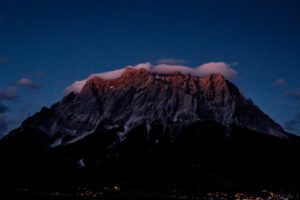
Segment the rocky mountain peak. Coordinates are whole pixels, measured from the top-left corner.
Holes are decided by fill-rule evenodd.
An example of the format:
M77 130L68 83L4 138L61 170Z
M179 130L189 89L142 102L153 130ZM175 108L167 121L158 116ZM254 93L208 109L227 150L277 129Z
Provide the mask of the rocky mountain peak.
M204 120L215 121L228 127L232 123L251 129L280 137L286 137L283 129L249 100L243 96L235 85L228 81L220 74L212 74L202 77L179 73L165 74L161 74L150 72L144 69L134 69L128 66L121 76L115 79L105 79L97 77L90 77L79 94L71 93L49 109L45 109L26 120L26 125L33 127L45 132L53 138L58 133L64 137L70 135L78 140L86 135L91 133L100 126L104 129L117 128L120 130L120 136L126 135L126 132L139 125L144 124L150 129L152 123L160 123L163 127L176 130L178 127L185 126L198 120ZM54 143L57 145L61 143L61 137Z
M189 90L197 90L201 88L203 90L213 90L217 92L226 89L228 90L228 83L222 74L211 74L203 77L193 76L189 74L182 74L179 72L174 72L171 74L161 74L148 72L146 69L136 69L129 67L127 67L119 78L110 80L104 79L97 77L90 77L82 90L96 89L104 91L109 91L109 90L125 88L131 85L135 87L139 87L142 85L151 85L151 83L158 84L167 84L171 86Z

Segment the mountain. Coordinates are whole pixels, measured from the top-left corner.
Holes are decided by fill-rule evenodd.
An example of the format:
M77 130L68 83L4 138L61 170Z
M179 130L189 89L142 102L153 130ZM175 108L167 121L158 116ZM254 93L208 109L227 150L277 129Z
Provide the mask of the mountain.
M49 108L42 107L41 111L26 119L19 128L14 130L0 141L1 172L10 172L12 177L20 183L28 181L48 183L52 181L63 183L82 183L121 184L134 188L143 185L152 186L157 185L170 186L174 184L184 187L199 188L208 190L219 188L258 188L269 186L280 188L300 188L297 182L299 176L297 160L300 150L299 137L284 132L282 128L248 99L243 96L235 85L228 81L220 74L212 74L202 77L179 74L181 73L163 74L151 73L144 69L135 69L128 67L120 77L112 80L90 77L80 92L71 92L60 101Z
M62 144L76 141L95 131L97 127L101 124L102 128L109 129L116 127L120 129L119 134L121 138L131 129L141 124L146 124L149 129L154 121L159 121L165 128L176 129L185 124L200 120L210 120L218 122L226 126L234 123L240 126L280 137L286 137L282 128L253 104L251 100L247 99L239 92L238 88L228 81L220 74L213 74L203 77L184 75L177 73L165 75L151 73L143 69L135 69L128 67L125 71L119 78L112 80L106 80L96 77L91 77L84 86L79 94L70 93L59 102L53 105L50 109L44 107L40 112L25 120L22 125L38 129L42 131L55 140L52 146L56 146Z

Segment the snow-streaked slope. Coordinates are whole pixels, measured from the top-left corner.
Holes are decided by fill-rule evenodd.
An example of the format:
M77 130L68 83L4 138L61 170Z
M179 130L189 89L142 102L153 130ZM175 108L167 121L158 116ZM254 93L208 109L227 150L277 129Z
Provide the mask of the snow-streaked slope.
M50 109L44 108L38 113L29 118L23 122L23 126L27 126L41 130L46 133L51 137L55 138L55 145L78 140L91 133L101 125L101 128L106 129L120 127L119 137L124 137L128 131L140 124L146 124L149 130L151 129L150 124L154 121L161 123L162 125L171 130L179 127L183 124L188 124L196 120L210 120L215 121L227 126L232 123L261 132L281 137L286 137L282 128L265 114L256 106L250 100L243 97L238 88L228 81L220 74L211 74L203 77L186 75L180 73L166 74L151 73L144 69L136 69L128 67L119 78L108 80L97 77L93 77L88 80L82 89L80 93L71 93L66 96L59 102L53 105Z

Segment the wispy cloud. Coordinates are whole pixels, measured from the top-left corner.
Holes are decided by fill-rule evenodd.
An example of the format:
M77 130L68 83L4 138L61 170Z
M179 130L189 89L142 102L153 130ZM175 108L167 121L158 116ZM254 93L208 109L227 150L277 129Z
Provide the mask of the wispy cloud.
M0 139L7 134L8 134L9 131L9 127L12 125L16 125L20 124L21 120L18 118L7 118L2 114L0 112Z
M37 83L32 82L31 80L26 78L24 78L20 79L19 81L17 81L15 85L19 87L33 88L37 89L41 88L41 85Z
M297 113L295 117L295 119L290 120L285 123L284 126L285 129L291 131L299 131L300 125L300 113Z
M0 64L6 63L10 61L10 59L6 57L0 57Z
M286 130L299 132L300 130L300 112L298 112L295 117L295 118L288 121L284 124L284 127ZM297 102L299 108L300 110L300 88L297 89L293 91L288 91L283 94L286 96L291 98Z
M4 105L0 102L0 114L4 113L10 110L9 109L8 107Z
M0 100L17 100L18 98L18 96L16 94L16 88L14 87L9 87L6 89L1 89L0 87Z
M45 75L41 72L35 72L33 75L37 77L43 77Z
M280 86L285 85L287 84L285 80L281 78L280 78L276 80L272 85L276 87L276 86Z
M236 66L240 63L237 62L234 62L230 65L232 66Z
M299 101L300 104L300 88L298 88L294 91L288 91L283 94L287 97L290 97L298 101Z
M297 120L291 120L287 121L284 125L284 128L289 131L295 131L296 129L296 125L300 122Z
M1 114L0 115L0 138L2 138L7 131L8 130L7 121L5 117Z
M9 125L14 124L18 124L22 122L23 121L19 118L9 118L7 119L6 120L7 124Z
M183 74L190 74L193 76L204 76L213 73L219 73L223 75L227 79L233 79L237 76L237 72L233 69L231 65L224 62L209 62L194 68L188 66L180 65L161 64L153 66L151 63L147 62L143 63L133 66L126 66L135 69L139 69L143 68L150 72L161 74L170 74L175 72L179 72ZM73 84L69 86L65 89L66 93L74 92L77 93L81 91L87 80L92 77L98 77L104 79L115 79L121 76L125 69L126 68L121 69L103 73L95 74L90 75L88 79L83 80L74 82Z
M183 64L187 61L181 59L169 58L164 58L157 60L157 63L160 64Z

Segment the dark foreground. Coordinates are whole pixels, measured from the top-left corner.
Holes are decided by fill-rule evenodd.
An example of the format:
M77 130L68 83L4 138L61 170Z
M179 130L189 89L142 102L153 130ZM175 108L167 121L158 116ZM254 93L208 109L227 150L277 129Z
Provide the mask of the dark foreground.
M273 192L264 190L257 192L248 193L244 192L209 192L205 193L191 194L186 192L174 190L168 192L164 192L158 191L152 192L140 190L132 191L134 190L120 191L122 190L112 188L112 190L108 191L101 190L101 191L87 189L86 191L66 192L58 191L54 192L44 192L30 191L26 189L28 188L24 188L12 193L1 194L0 199L11 200L9 199L26 200L94 200L99 199L108 200L112 199L129 200L141 199L152 200L193 199L205 200L208 199L237 200L241 199L258 200L258 199L262 200L266 199L271 200L275 199L277 200L300 199L300 193L283 192L285 191Z
M283 139L256 132L233 125L229 128L216 123L203 121L193 124L180 130L174 141L170 139L172 133L165 134L160 126L153 126L149 134L143 125L130 131L122 142L110 151L106 150L107 145L111 144L110 137L114 137L115 132L97 132L75 143L48 149L39 149L31 143L23 144L24 138L16 141L0 141L0 155L1 159L0 172L0 190L2 194L0 200L19 199L41 200L96 199L198 199L299 199L300 183L300 165L299 161L300 141L299 137ZM84 157L85 166L80 166L77 161ZM33 129L28 129L27 136L34 133ZM160 139L158 144L154 139L158 134Z

